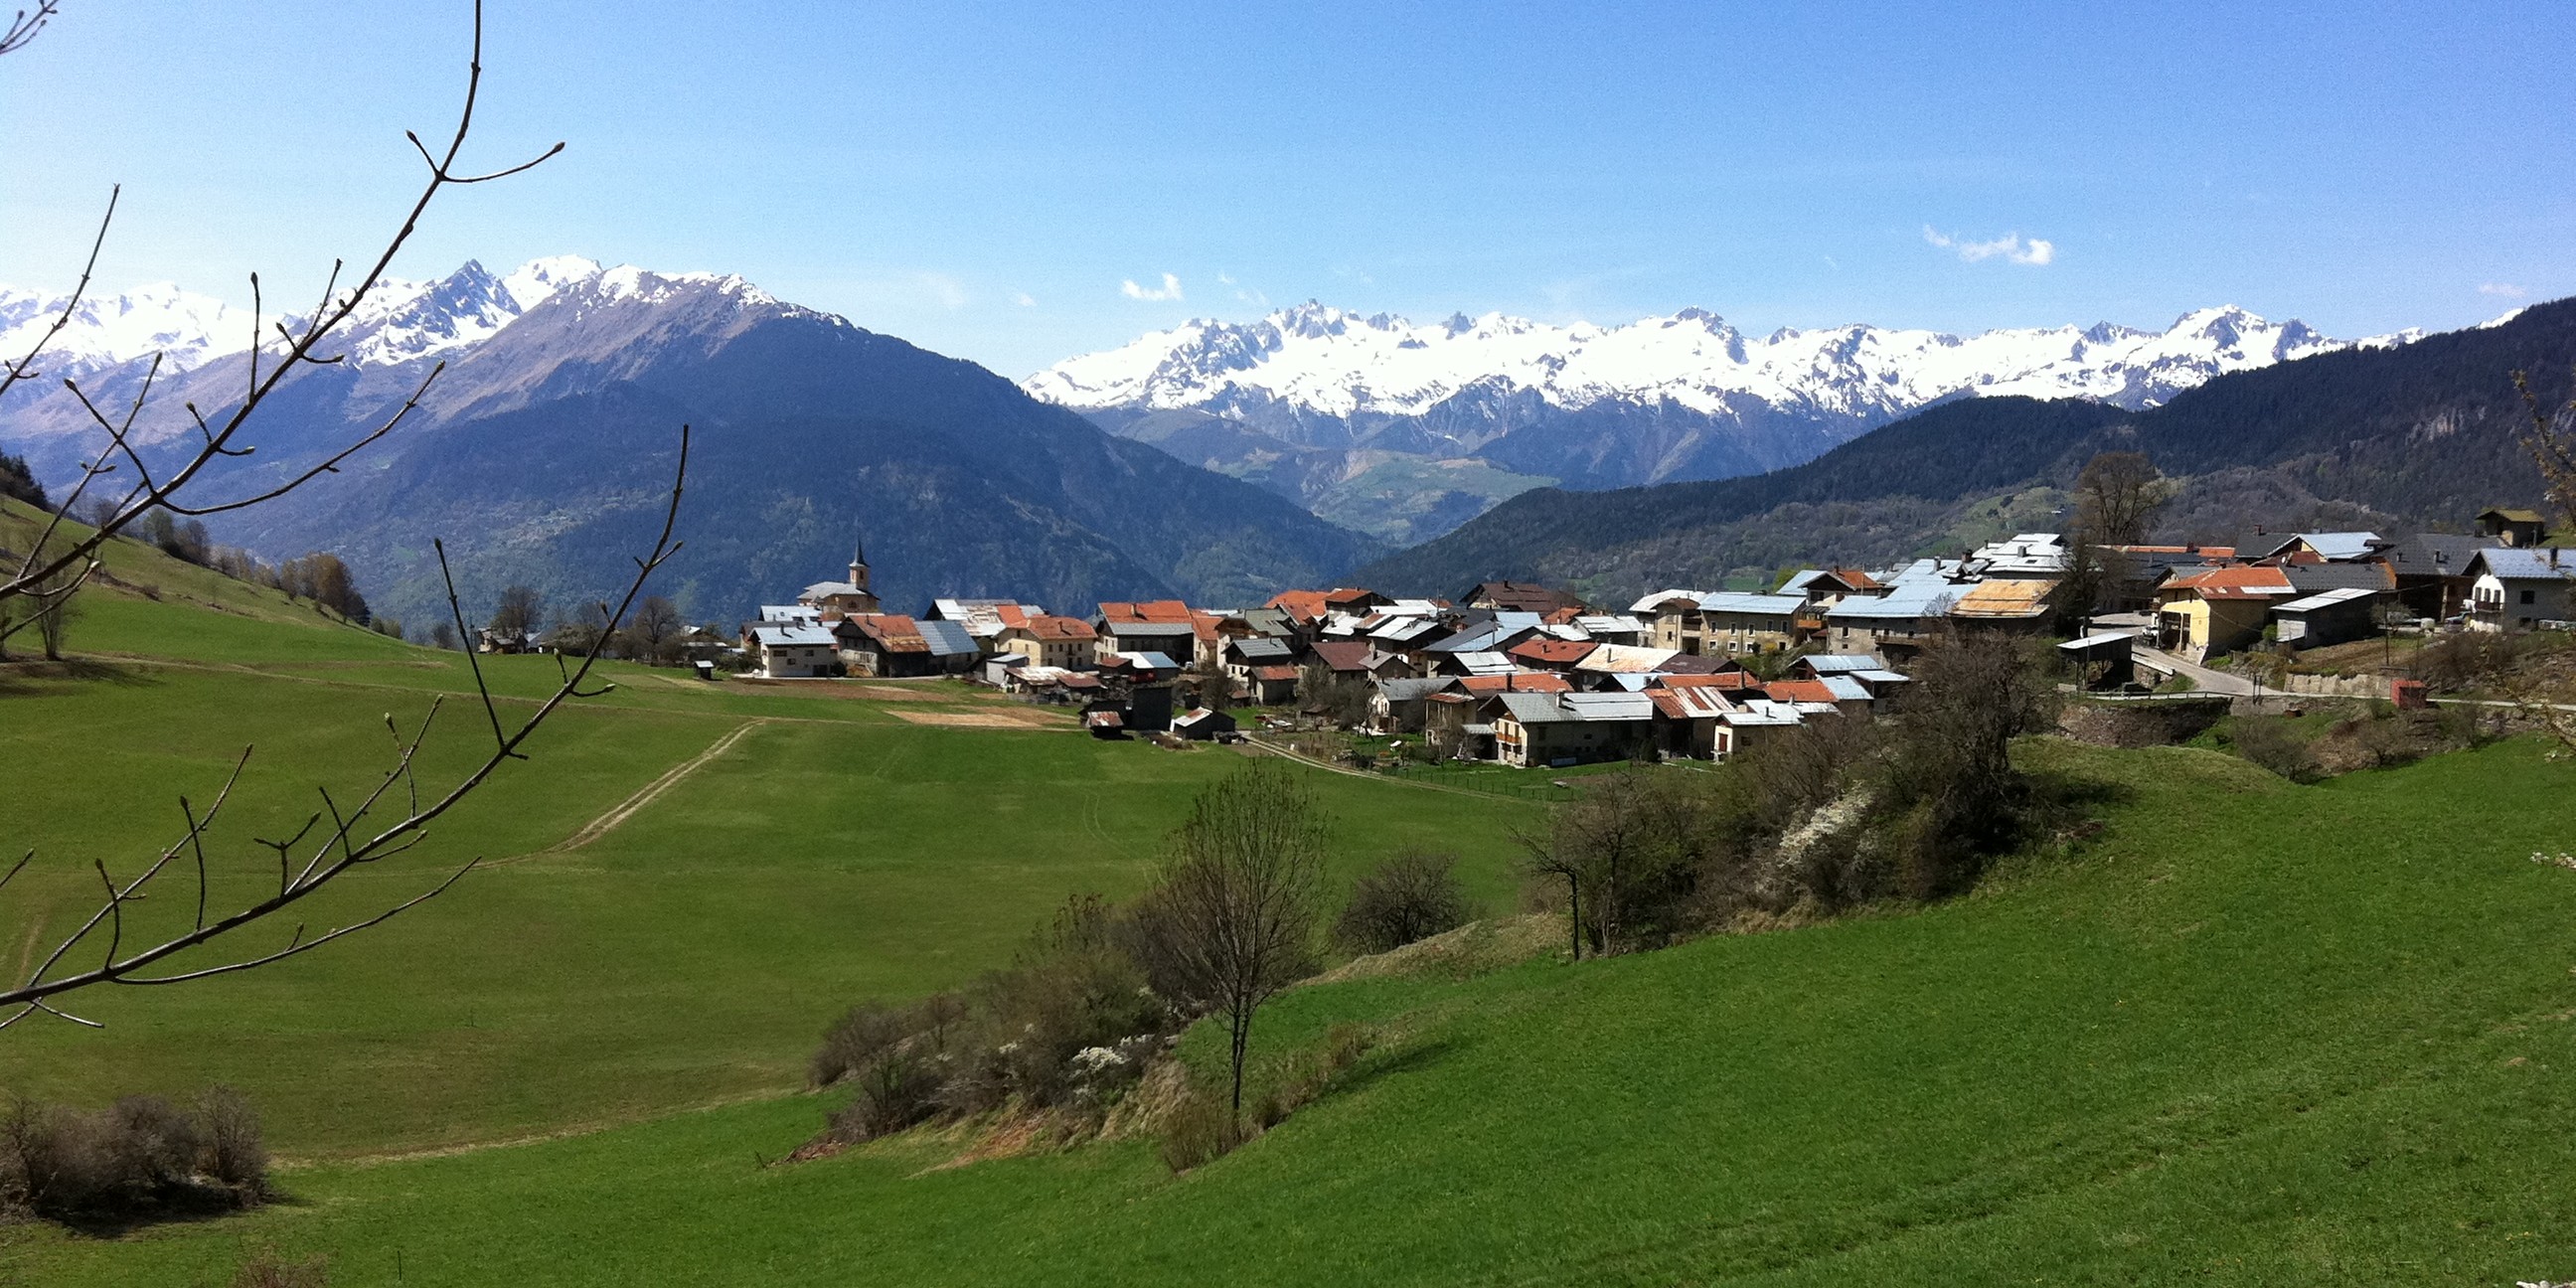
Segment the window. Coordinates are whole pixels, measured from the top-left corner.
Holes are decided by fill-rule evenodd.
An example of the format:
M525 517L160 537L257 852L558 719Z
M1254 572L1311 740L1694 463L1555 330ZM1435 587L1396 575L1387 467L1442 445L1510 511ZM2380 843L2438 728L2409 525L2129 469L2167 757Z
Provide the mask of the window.
M2519 602L2524 605L2530 605L2535 603L2536 591L2527 589L2520 592Z

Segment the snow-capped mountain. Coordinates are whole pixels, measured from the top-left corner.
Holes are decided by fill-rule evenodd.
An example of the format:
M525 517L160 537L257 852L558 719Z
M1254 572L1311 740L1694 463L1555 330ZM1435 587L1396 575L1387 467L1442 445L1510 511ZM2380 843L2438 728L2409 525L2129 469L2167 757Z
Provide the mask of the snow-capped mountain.
M447 277L424 281L388 278L371 291L339 331L338 350L358 366L385 366L465 348L487 338L565 285L589 281L604 273L599 263L575 255L535 259L499 277L472 260ZM188 371L250 348L253 317L249 307L165 284L142 286L118 295L85 297L62 330L46 343L38 367L56 377L78 377L160 354L165 374ZM0 286L0 354L22 359L61 315L66 297ZM277 311L272 300L266 318L297 328L303 317ZM263 320L262 348L277 346L276 331Z
M2194 311L2160 332L2106 324L1954 334L1859 325L1748 336L1701 309L1620 326L1548 325L1499 314L1420 325L1385 313L1365 316L1311 302L1241 325L1204 319L1054 365L1023 382L1032 395L1086 412L1114 431L1165 443L1188 458L1281 484L1292 476L1304 499L1334 515L1334 493L1355 483L1382 497L1387 451L1437 461L1472 460L1588 488L1727 476L1797 464L1873 427L1945 398L1979 395L2078 397L2141 410L2216 376L2348 347L2296 321L2272 322L2232 306ZM1337 513L1393 537L1434 534ZM1301 469L1281 471L1279 460L1307 455Z
M681 554L656 584L698 620L734 620L840 566L862 536L888 598L989 594L1057 604L1180 597L1206 602L1258 602L1288 585L1325 583L1379 551L1375 544L1248 483L1209 474L1025 394L992 372L778 299L736 275L658 272L564 257L495 274L472 262L436 281L392 283L366 300L323 351L348 360L298 369L252 419L242 441L257 453L213 462L197 481L207 497L250 495L298 477L377 430L419 389L432 361L446 364L416 410L339 470L267 503L211 518L215 538L279 558L327 548L357 570L371 604L398 617L445 611L443 573L425 553L443 538L470 604L524 581L558 604L582 604L620 588L662 514L680 426L694 428ZM189 402L217 418L241 394L243 350L165 316L128 330L188 344L193 370L163 374L132 438L145 460L182 459L200 445ZM65 485L100 448L98 427L60 382L33 381L0 400L0 449L24 458L45 486ZM140 380L141 348L87 327L74 340L84 354L125 360L81 379L91 397L113 401ZM208 301L198 312L214 317L249 319Z

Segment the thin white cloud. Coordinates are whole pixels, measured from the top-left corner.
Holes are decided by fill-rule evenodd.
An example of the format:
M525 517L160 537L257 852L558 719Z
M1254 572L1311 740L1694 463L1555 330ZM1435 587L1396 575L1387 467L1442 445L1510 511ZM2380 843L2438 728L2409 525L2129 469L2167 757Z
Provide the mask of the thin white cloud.
M2053 242L2039 238L2024 238L2016 231L1998 238L1982 241L1954 238L1926 225L1922 231L1926 242L1935 247L1953 250L1963 262L1974 263L2000 257L2012 263L2030 266L2044 266L2053 262L2055 251Z
M1132 279L1122 281L1121 292L1126 298L1145 301L1177 301L1184 298L1181 282L1176 275L1167 272L1161 275L1161 286L1157 288L1144 287Z
M2520 285L2498 282L2487 282L2479 285L2477 291L2484 295L2514 299L2527 297L2528 289Z
M1012 293L1011 302L1016 306L1025 308L1034 307L1039 303L1033 296L1023 290Z

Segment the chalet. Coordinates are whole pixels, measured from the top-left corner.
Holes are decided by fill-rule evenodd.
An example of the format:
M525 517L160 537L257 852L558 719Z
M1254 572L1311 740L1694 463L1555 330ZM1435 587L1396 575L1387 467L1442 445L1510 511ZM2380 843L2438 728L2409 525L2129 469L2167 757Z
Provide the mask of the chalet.
M940 674L961 675L970 671L982 655L982 646L964 623L917 617L914 624L927 645L933 671Z
M2297 533L2251 556L2254 561L2301 565L2325 563L2353 563L2376 559L2394 543L2371 532Z
M1804 718L1794 705L1763 698L1745 700L1720 717L1728 756L1738 755L1803 726Z
M2481 551L2469 565L2472 586L2468 626L2484 631L2523 631L2576 620L2576 559L2555 546L2542 548L2497 547Z
M1101 700L1086 704L1083 713L1083 721L1086 729L1095 739L1110 740L1124 739L1128 736L1125 709L1114 701Z
M2270 614L2278 642L2285 646L2300 649L2325 646L2366 638L2381 633L2376 611L2386 600L2386 592L2364 587L2343 587L2304 595L2273 607Z
M1884 661L1872 654L1848 655L1819 654L1800 657L1790 667L1790 678L1819 680L1834 692L1837 708L1849 712L1856 709L1853 704L1857 695L1865 695L1871 711L1885 711L1894 707L1912 678L1890 669Z
M2395 540L2382 554L2394 581L2394 596L2412 616L2446 621L2465 613L2470 597L2472 579L2466 570L2477 552L2493 544L2492 539L2469 535L2417 534Z
M1381 734L1419 733L1425 728L1425 703L1430 694L1447 690L1459 682L1453 677L1401 678L1379 681L1370 703L1369 730Z
M1102 658L1118 654L1153 652L1186 662L1195 660L1197 652L1196 629L1190 620L1168 621L1114 620L1095 622L1093 642L1095 655Z
M848 567L848 580L819 582L808 586L799 594L798 603L827 618L879 612L879 598L869 590L869 569L864 559L863 549L855 549Z
M1737 706L1716 686L1693 686L1650 689L1646 695L1656 708L1653 729L1656 748L1666 755L1711 760L1726 760L1732 750L1731 733L1723 718Z
M765 678L813 678L833 675L841 666L836 639L831 629L819 625L756 623L744 627L742 645L757 672Z
M1824 612L1822 638L1828 652L1844 654L1904 655L1920 650L1945 625L1951 607L1971 586L1959 580L1960 564L1923 558L1885 581L1881 593L1845 595Z
M1619 687L1641 690L1647 677L1663 672L1680 654L1674 650L1613 645L1599 645L1590 650L1572 668L1570 673L1577 688L1595 690ZM1625 685L1614 683L1615 678L1635 681Z
M1810 603L1803 595L1666 590L1642 598L1630 609L1647 625L1646 642L1655 647L1684 654L1737 656L1783 651L1795 645L1801 634L1798 621Z
M1644 694L1580 694L1508 693L1500 696L1503 709L1493 722L1496 759L1518 767L1547 766L1555 767L1625 758L1646 747L1652 738L1656 703Z
M1373 649L1364 641L1323 641L1309 645L1306 664L1323 668L1338 678L1349 679L1369 679L1368 662Z
M835 638L838 656L848 674L875 677L914 677L935 674L939 668L917 623L909 616L868 613L845 615L826 627Z
M1021 625L1030 617L1043 615L1043 609L1009 600L941 598L934 601L928 619L957 623L974 639L982 655L988 658L997 652L999 635L1011 627Z
M484 626L476 631L476 651L485 654L523 654L537 651L539 646L537 636L531 631L523 630L512 632L500 631Z
M2526 549L2539 546L2545 538L2546 522L2540 513L2531 509L2508 508L2492 508L2478 514L2479 535L2498 545L2509 548Z
M1583 632L1584 636L1597 643L1619 644L1641 646L1648 643L1648 625L1632 614L1583 614L1573 618L1572 624Z
M1028 617L1019 625L1005 629L997 638L997 651L1020 654L1030 665L1070 669L1078 663L1094 663L1096 634L1090 624L1080 619L1053 615Z
M2171 577L2157 589L2156 648L2199 662L2258 642L2272 606L2298 597L2286 570L2274 566L2243 565L2219 567Z

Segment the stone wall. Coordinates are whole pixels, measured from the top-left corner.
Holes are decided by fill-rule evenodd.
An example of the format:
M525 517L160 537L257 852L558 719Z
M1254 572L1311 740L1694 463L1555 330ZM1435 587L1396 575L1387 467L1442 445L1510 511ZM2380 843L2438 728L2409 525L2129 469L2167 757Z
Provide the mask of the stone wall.
M2072 739L2094 745L2127 748L2178 744L2202 733L2230 713L2230 699L2222 694L2108 701L2079 699L2066 702L2059 711L2059 729Z

